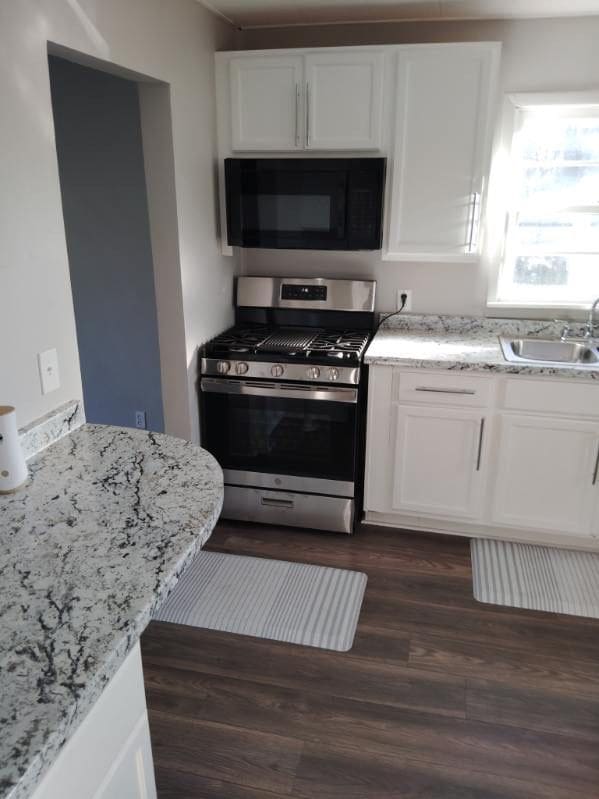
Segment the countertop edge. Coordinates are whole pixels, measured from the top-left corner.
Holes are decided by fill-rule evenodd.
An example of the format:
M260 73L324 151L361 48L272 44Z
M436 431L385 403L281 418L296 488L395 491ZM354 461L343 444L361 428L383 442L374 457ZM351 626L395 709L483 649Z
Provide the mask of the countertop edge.
M462 361L458 359L452 360L418 359L399 356L374 356L365 356L364 363L369 366L391 366L422 369L436 369L448 371L468 371L514 375L525 374L531 376L556 377L590 381L599 380L599 369L591 370L584 370L570 367L562 368L539 366L531 364L522 365L509 363L501 364L482 361L478 362Z

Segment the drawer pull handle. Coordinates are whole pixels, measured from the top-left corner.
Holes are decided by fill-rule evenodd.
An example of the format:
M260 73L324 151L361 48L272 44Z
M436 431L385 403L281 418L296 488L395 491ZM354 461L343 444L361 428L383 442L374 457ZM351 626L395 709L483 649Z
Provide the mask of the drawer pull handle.
M465 395L475 395L476 391L472 389L448 389L433 387L420 386L415 388L415 391L420 392L426 392L446 394Z
M482 454L485 419L481 417L479 432L478 448L477 452L476 467L476 472L480 471Z
M598 448L595 463L593 475L592 484L593 486L597 484L597 482L599 474L599 446Z
M270 497L261 496L261 505L268 506L280 508L288 508L292 509L294 506L293 500L287 500Z

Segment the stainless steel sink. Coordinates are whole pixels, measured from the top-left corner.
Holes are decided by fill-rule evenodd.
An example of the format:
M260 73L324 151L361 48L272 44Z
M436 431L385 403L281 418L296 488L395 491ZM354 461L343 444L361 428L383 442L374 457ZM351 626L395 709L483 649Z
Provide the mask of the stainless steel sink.
M499 340L504 356L507 361L518 363L549 364L578 367L585 366L599 366L599 345L593 341L544 339L529 337L513 338L500 335Z

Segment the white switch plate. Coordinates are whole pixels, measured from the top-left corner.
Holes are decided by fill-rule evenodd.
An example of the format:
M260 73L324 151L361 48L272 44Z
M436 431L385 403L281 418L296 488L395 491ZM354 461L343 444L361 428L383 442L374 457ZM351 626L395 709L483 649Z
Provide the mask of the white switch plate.
M60 387L60 379L57 353L56 349L50 349L38 354L38 362L42 392L44 394L54 391Z
M401 295L406 293L407 299L403 311L408 312L412 310L412 290L408 289L397 289L397 300L396 307L398 311L401 307Z

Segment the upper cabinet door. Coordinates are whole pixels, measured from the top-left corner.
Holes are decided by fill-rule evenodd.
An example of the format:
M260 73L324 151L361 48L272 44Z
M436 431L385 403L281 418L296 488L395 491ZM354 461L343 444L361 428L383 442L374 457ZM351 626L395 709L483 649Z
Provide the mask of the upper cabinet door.
M250 56L230 58L230 80L232 147L233 151L255 151L272 150L289 151L303 148L305 127L302 121L303 115L302 89L303 85L303 56Z
M423 260L467 260L478 255L478 226L483 190L490 160L490 133L499 51L499 44L429 45L399 48L397 73L392 196L389 220L388 259L407 257Z
M339 52L328 52L308 54L305 61L306 71L305 97L306 103L306 145L309 149L322 150L378 150L381 145L383 74L383 52L379 50L362 50L350 52L341 49Z

